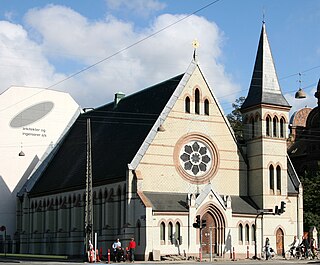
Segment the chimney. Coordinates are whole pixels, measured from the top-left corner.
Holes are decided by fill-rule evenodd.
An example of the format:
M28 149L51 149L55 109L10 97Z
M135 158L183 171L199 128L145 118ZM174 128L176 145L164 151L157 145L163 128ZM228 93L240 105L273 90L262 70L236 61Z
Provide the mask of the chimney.
M117 106L121 99L125 97L125 94L122 92L118 92L115 94L114 101L114 108Z

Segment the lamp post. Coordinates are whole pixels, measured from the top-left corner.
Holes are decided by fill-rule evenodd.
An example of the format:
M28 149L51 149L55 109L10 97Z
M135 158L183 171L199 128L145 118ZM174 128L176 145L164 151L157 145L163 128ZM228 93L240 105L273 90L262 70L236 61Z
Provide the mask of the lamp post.
M262 210L258 210L258 213L255 218L254 234L254 248L255 254L253 258L253 259L257 259L257 237L256 233L257 229L257 218L262 215L264 214L263 208Z

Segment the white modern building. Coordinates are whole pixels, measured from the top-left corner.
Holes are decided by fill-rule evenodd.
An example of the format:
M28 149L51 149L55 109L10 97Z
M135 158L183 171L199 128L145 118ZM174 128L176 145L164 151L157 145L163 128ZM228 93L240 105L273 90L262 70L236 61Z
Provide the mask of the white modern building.
M44 159L55 147L79 115L81 111L78 105L69 94L48 89L29 87L22 87L14 86L9 88L0 95L0 130L1 134L0 141L0 226L5 226L7 237L7 251L12 251L14 241L16 236L16 208L17 194L26 182L31 173L39 166ZM3 233L1 239L0 244L4 242Z

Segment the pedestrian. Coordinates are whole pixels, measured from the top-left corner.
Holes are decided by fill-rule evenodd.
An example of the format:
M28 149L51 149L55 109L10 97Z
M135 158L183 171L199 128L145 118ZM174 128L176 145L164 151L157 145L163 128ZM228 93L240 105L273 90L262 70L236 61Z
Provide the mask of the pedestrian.
M118 261L118 256L119 256L118 254L121 249L121 243L119 239L119 238L113 243L112 248L113 248L114 260L117 261Z
M129 245L128 249L129 247L130 258L133 263L135 258L134 253L135 255L136 241L135 243L134 238L131 238L131 242L130 240Z
M267 237L265 242L265 246L263 247L265 247L266 259L267 261L269 259L271 255L270 250L270 242L268 237Z

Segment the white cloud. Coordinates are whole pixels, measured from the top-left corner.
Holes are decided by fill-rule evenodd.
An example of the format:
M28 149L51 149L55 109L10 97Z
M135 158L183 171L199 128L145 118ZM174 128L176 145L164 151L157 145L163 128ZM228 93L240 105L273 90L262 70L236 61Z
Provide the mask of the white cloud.
M2 57L9 56L15 59L13 65L25 65L21 68L5 67L6 73L1 76L4 84L48 86L66 77L67 68L71 65L73 69L80 70L110 56L107 60L52 88L69 92L82 107L94 107L112 101L115 92L122 91L127 95L172 77L185 71L191 61L193 52L192 42L196 37L200 43L198 51L200 64L207 79L217 97L227 94L233 94L229 101L233 102L236 97L233 92L239 90L232 82L219 60L222 54L221 46L224 36L215 23L209 21L202 17L193 15L177 24L114 56L111 56L121 50L157 32L185 16L181 15L173 15L165 14L157 17L149 27L136 31L132 23L125 22L111 16L99 21L90 20L71 9L63 6L50 5L43 8L32 9L25 15L26 27L5 22L0 29L7 25L0 38L0 45L6 47L1 49Z
M29 39L26 31L22 26L5 21L0 21L0 68L1 92L12 85L45 86L63 77L54 73L54 67L49 64L45 56L43 55L41 47L37 44Z
M107 5L110 9L115 10L125 10L128 12L132 12L136 14L140 15L144 17L148 17L153 12L161 10L165 8L165 4L160 2L161 1L153 0L129 0L131 1L125 0L106 0Z

